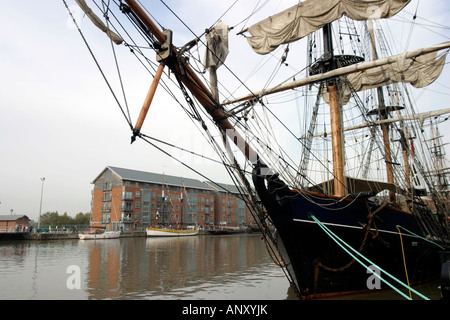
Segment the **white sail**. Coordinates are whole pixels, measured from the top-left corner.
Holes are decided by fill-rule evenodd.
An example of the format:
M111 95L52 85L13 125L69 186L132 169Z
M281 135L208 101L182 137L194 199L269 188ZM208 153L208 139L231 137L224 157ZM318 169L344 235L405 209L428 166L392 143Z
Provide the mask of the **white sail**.
M102 21L92 10L86 3L84 0L74 0L85 13L94 24L96 26L101 30L106 33L109 38L115 43L119 46L123 41L123 39L118 35L108 28Z
M383 66L347 75L345 81L340 81L340 87L341 101L344 106L347 103L353 91L356 92L388 85L397 82L409 83L416 88L421 88L429 85L437 79L442 71L445 63L445 54L436 60L437 52L433 52L420 56L407 59L402 55L398 56L399 58L396 62ZM328 104L328 92L324 90L322 97Z
M307 0L266 19L246 29L252 35L246 39L254 51L260 54L266 54L276 49L279 45L289 43L300 39L321 28L326 24L336 20L345 15L354 20L363 20L385 18L391 17L403 9L411 0L322 0L318 1L314 0Z
M441 50L450 48L450 41L432 46L407 52L403 54L375 60L360 63L340 68L334 70L304 78L282 83L274 87L268 89L257 91L236 99L223 102L224 105L238 102L262 97L262 96L279 92L319 82L330 78L339 77L372 69L376 69L383 66L393 64L398 64L402 61L410 60L411 61L420 61L417 57ZM437 62L441 61L440 59L445 59L444 55L442 58L438 59ZM418 81L416 85L420 84Z
M224 62L229 52L228 45L228 27L224 22L219 21L214 28L211 29L209 33L206 34L207 46L203 65L204 64L205 68L209 68L213 66L217 68L221 66Z

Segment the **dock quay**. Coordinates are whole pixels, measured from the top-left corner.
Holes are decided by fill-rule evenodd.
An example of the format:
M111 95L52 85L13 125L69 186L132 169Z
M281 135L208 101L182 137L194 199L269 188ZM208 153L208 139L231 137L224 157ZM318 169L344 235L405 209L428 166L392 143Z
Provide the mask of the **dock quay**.
M57 240L74 239L78 239L78 233L76 232L24 232L18 231L16 232L0 232L0 240ZM146 237L146 231L122 231L120 238L145 237Z

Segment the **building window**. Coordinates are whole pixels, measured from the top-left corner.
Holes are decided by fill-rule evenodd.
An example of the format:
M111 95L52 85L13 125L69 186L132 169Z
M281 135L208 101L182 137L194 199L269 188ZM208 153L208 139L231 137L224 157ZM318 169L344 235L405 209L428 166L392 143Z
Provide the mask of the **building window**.
M140 208L140 202L135 202L135 208Z
M140 191L136 191L135 194L136 198L140 198Z
M132 203L123 201L122 203L122 207L121 210L124 211L131 211L133 210L132 205Z
M130 191L124 191L122 194L122 200L133 200L133 193Z

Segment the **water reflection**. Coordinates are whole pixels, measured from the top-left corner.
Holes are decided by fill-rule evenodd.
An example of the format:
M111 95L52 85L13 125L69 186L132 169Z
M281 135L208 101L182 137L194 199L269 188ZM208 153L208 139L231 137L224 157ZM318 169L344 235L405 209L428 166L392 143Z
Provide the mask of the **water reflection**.
M86 284L89 299L143 299L192 299L286 299L288 283L279 269L269 258L263 242L258 235L237 235L235 236L203 236L180 238L172 238L124 239L100 242L85 242L89 249L89 263Z
M20 241L0 242L0 299L149 299L172 299L251 300L296 299L295 294L289 290L289 284L281 269L273 263L259 235L208 236L181 238L137 238L96 241L67 240L61 241ZM402 299L398 294L386 291L367 294L346 296L340 298L353 300L362 299ZM68 289L67 280L71 275L67 273L68 267L74 265L80 268L81 289ZM436 282L415 288L431 299L441 299Z

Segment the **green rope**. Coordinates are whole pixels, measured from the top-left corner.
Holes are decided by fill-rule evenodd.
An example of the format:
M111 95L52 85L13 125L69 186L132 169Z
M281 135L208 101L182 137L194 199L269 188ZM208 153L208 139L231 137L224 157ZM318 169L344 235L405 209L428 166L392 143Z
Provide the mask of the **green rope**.
M445 248L434 242L418 235L414 233L399 225L396 225L396 227L400 228L409 233L423 240L433 244L439 247L440 249L445 250Z
M369 270L378 278L398 293L405 298L409 300L413 300L405 294L381 277L374 271L366 265L353 254L342 245L343 244L351 250L360 256L372 265L377 266L378 269L383 272L391 278L406 288L407 288L423 299L426 300L431 300L415 290L402 282L381 268L365 257L359 252L354 249L337 236L312 214L310 216L319 226L326 233L346 252L354 259L364 267Z

